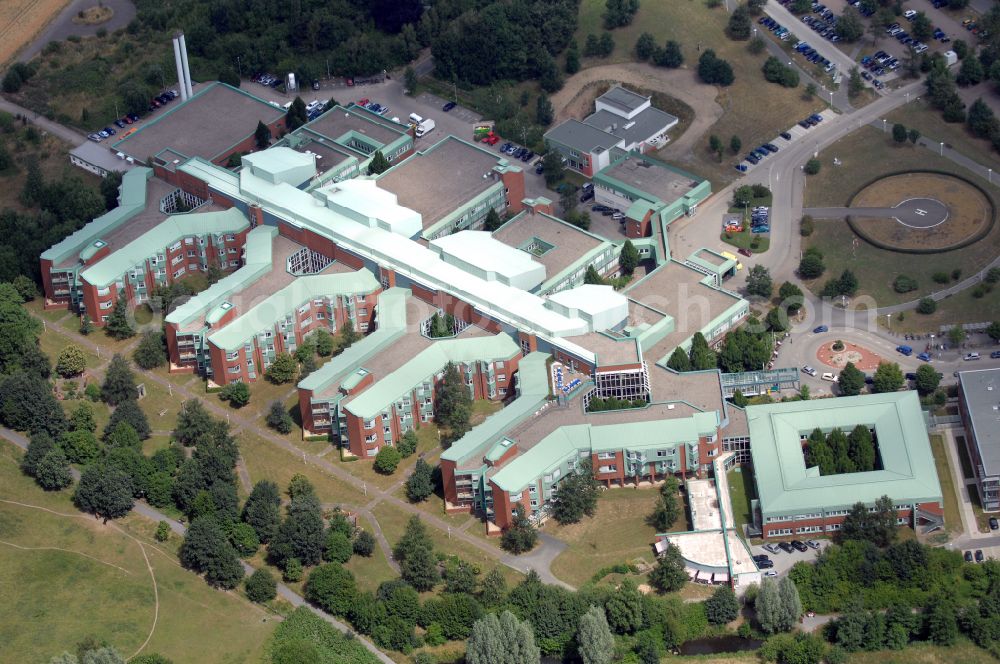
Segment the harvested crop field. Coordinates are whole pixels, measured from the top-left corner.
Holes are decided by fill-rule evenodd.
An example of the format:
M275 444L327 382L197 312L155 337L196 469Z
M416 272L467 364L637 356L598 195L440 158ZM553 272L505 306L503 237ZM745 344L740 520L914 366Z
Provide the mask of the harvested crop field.
M944 221L923 228L915 227L897 219L852 217L852 225L857 232L877 245L907 251L924 252L957 248L986 234L993 222L993 207L990 201L978 188L959 178L940 173L915 172L890 176L877 180L858 193L851 202L851 206L864 208L893 207L904 201L918 199L936 201L948 208Z
M44 27L52 19L68 4L66 0L4 0L0 5L0 63L5 63L15 55L23 46L31 41Z

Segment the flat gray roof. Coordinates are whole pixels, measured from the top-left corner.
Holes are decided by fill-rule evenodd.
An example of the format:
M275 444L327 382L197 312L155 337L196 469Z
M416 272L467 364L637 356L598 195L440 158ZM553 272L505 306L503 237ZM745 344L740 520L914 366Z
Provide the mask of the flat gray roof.
M423 228L427 229L494 185L498 181L491 171L498 162L498 157L489 152L449 136L427 150L417 153L386 172L375 181L378 186L395 194L400 205L415 210L422 215Z
M521 249L533 243L536 238L553 247L543 253L530 252L534 259L546 267L546 279L551 279L586 254L603 244L602 240L572 225L529 210L528 212L505 224L493 234L496 239L509 246Z
M627 120L606 110L600 110L583 119L585 123L624 139L627 147L646 140L654 136L664 133L678 123L677 117L652 107L642 111L631 120Z
M988 369L958 372L961 391L973 430L971 435L977 444L984 468L983 476L1000 476L1000 368Z
M341 107L336 107L306 125L312 131L335 141L339 140L346 134L352 131L371 139L384 146L390 144L401 136L403 132L386 126L381 120L377 121L367 113L362 113L356 106L346 110Z
M322 174L350 158L348 152L340 146L336 146L330 141L321 136L307 132L303 135L310 139L291 148L301 153L312 153L316 155L316 166L318 174Z
M546 132L544 138L583 152L594 152L599 150L609 150L620 142L620 138L596 127L574 119L569 119Z
M724 407L719 375L715 370L676 374L660 366L648 362L651 391L651 399L655 402L683 401L703 411L719 411L721 420ZM726 435L740 435L730 433L727 428ZM734 409L729 409L731 416ZM745 428L745 417L742 424Z
M221 83L212 83L186 102L176 100L169 106L156 112L150 122L131 135L114 145L113 149L143 161L166 148L171 148L176 152L187 157L197 156L211 160L253 134L259 121L269 124L286 114L284 110L250 94Z
M602 175L619 181L633 188L654 196L665 203L670 204L686 195L696 186L700 184L689 176L644 159L630 155L603 170Z
M70 154L90 164L109 171L127 171L139 164L129 162L116 156L114 150L89 140L87 140L71 150Z
M598 98L598 101L614 106L627 113L632 111L646 102L649 98L619 86L614 86Z

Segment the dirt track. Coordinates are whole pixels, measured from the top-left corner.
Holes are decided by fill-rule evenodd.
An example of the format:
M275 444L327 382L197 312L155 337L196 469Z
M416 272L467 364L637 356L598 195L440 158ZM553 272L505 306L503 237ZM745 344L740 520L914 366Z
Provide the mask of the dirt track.
M717 90L715 86L706 85L698 81L694 71L686 69L671 69L657 68L644 63L629 63L627 64L605 65L585 69L567 79L564 87L551 98L556 114L557 123L571 117L581 119L592 111L593 91L591 84L603 81L614 82L660 91L687 103L694 111L694 118L688 130L679 138L666 147L662 154L667 157L680 157L689 152L711 126L721 117L723 110L716 102Z

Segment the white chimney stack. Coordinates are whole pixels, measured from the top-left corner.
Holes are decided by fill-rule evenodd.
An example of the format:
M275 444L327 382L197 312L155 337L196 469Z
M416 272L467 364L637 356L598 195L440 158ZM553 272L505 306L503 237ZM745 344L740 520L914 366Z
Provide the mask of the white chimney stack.
M179 39L179 35L175 35L172 40L173 47L175 58L175 62L178 79L178 86L182 101L188 99L187 87L184 72L184 67L182 62Z
M187 94L189 98L193 96L193 91L190 72L187 55L185 38L182 32L179 35L179 42L180 52L185 78L185 83L187 90Z

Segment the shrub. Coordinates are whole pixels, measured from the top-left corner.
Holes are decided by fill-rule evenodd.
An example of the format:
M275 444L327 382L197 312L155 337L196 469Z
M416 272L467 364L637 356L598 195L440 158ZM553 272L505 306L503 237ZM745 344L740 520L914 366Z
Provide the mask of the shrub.
M950 279L948 273L944 272L935 272L932 276L932 278L935 283L944 284L948 283Z
M905 293L913 291L918 288L918 282L910 277L904 275L900 275L893 281L893 289L898 293Z
M804 167L804 172L809 175L815 175L819 173L821 168L821 164L819 160L814 158L808 160Z
M265 569L258 569L245 580L245 590L248 598L252 601L258 603L263 603L271 600L276 597L276 581L269 571Z
M387 475L394 473L402 458L398 450L392 446L386 445L381 448L375 458L374 467L377 472Z
M937 307L936 301L929 297L925 297L920 300L916 309L918 313L926 315L932 314L936 311Z
M814 223L813 219L810 215L806 215L802 217L800 225L800 235L804 237L810 236L814 231Z

